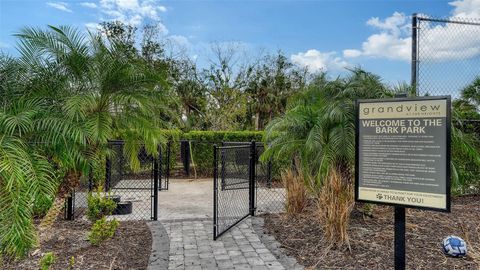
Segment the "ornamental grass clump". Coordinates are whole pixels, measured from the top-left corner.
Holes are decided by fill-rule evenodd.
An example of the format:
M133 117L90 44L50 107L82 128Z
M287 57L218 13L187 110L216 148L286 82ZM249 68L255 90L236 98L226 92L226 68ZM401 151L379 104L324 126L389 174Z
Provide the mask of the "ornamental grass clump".
M324 232L324 236L331 247L341 247L345 245L350 249L348 229L350 214L354 206L354 195L353 184L351 180L346 178L336 169L330 169L326 178L322 189L319 194L318 204L317 205L319 220Z
M307 191L304 182L303 173L299 170L298 172L294 172L291 170L286 170L281 176L286 192L286 211L289 215L302 213L305 209L307 205Z
M480 225L479 225L475 228L466 228L462 223L461 228L464 234L464 238L467 244L468 253L466 254L478 264L480 265Z

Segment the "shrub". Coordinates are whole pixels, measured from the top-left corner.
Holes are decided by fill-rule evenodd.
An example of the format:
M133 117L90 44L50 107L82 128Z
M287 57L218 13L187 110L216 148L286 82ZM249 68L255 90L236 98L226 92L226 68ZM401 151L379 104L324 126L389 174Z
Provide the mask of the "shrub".
M39 263L40 267L41 270L49 270L50 268L54 263L56 259L56 257L54 253L52 252L47 252L49 253L45 253L42 258L41 258Z
M102 217L102 218L98 220L94 223L88 236L88 239L92 245L98 245L104 241L113 237L118 227L119 223L116 219L110 220L112 221L107 221L106 217Z
M284 184L286 191L286 210L287 214L296 214L300 213L304 211L307 204L307 191L304 183L304 179L303 175L300 170L297 174L291 171L293 170L289 170L282 173L281 178Z
M94 222L106 216L111 214L115 209L117 205L113 200L108 198L106 195L102 195L98 189L95 194L89 193L87 197L88 208L87 211L87 216L90 221Z
M52 196L40 195L34 198L33 209L33 215L38 218L41 218L45 216L48 211L51 207L55 198Z
M169 162L170 168L174 168L176 164L176 158L180 151L180 147L179 142L183 135L183 132L179 130L162 130L163 135L167 141L171 142L170 147L170 157ZM162 149L162 158L167 158L167 146L163 146Z
M263 137L263 131L192 131L187 133L183 134L182 138L191 141L191 154L193 157L193 162L195 165L198 172L203 175L210 175L213 171L213 145L216 144L221 145L222 141L229 142L248 142L253 140L261 142Z
M455 195L476 194L480 193L480 166L478 165L480 161L476 156L480 151L480 140L472 133L463 133L457 132L457 136L461 136L465 140L471 142L472 150L464 151L458 147L452 147L452 160L454 165L452 168L453 177L452 178L452 194ZM471 152L476 152L476 154Z

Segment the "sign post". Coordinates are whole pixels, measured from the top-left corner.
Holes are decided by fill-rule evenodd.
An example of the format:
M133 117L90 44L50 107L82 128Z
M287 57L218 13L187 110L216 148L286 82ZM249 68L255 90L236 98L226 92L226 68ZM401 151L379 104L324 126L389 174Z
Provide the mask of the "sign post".
M390 205L395 206L395 269L405 269L405 207L416 208L446 212L450 212L450 156L451 100L449 96L439 97L401 98L377 100L358 100L356 104L357 119L356 126L356 146L355 197L356 201Z

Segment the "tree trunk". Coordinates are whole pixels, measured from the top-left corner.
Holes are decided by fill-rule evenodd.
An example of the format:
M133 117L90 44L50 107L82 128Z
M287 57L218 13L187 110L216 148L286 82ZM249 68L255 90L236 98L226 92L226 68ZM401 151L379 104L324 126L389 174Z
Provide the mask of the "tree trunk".
M74 171L70 171L65 175L64 179L59 188L55 199L52 205L42 220L39 226L40 243L43 241L47 241L52 236L50 229L52 227L58 216L62 211L65 203L65 199L74 189L79 183L81 174Z

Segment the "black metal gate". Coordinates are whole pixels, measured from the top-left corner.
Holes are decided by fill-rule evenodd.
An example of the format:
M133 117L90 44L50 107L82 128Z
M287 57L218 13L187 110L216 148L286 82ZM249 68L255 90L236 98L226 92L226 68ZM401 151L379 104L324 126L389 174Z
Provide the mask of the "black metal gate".
M255 175L256 145L254 141L250 144L246 145L221 146L221 147L214 146L214 219L213 234L215 240L224 233L249 216L255 214Z

